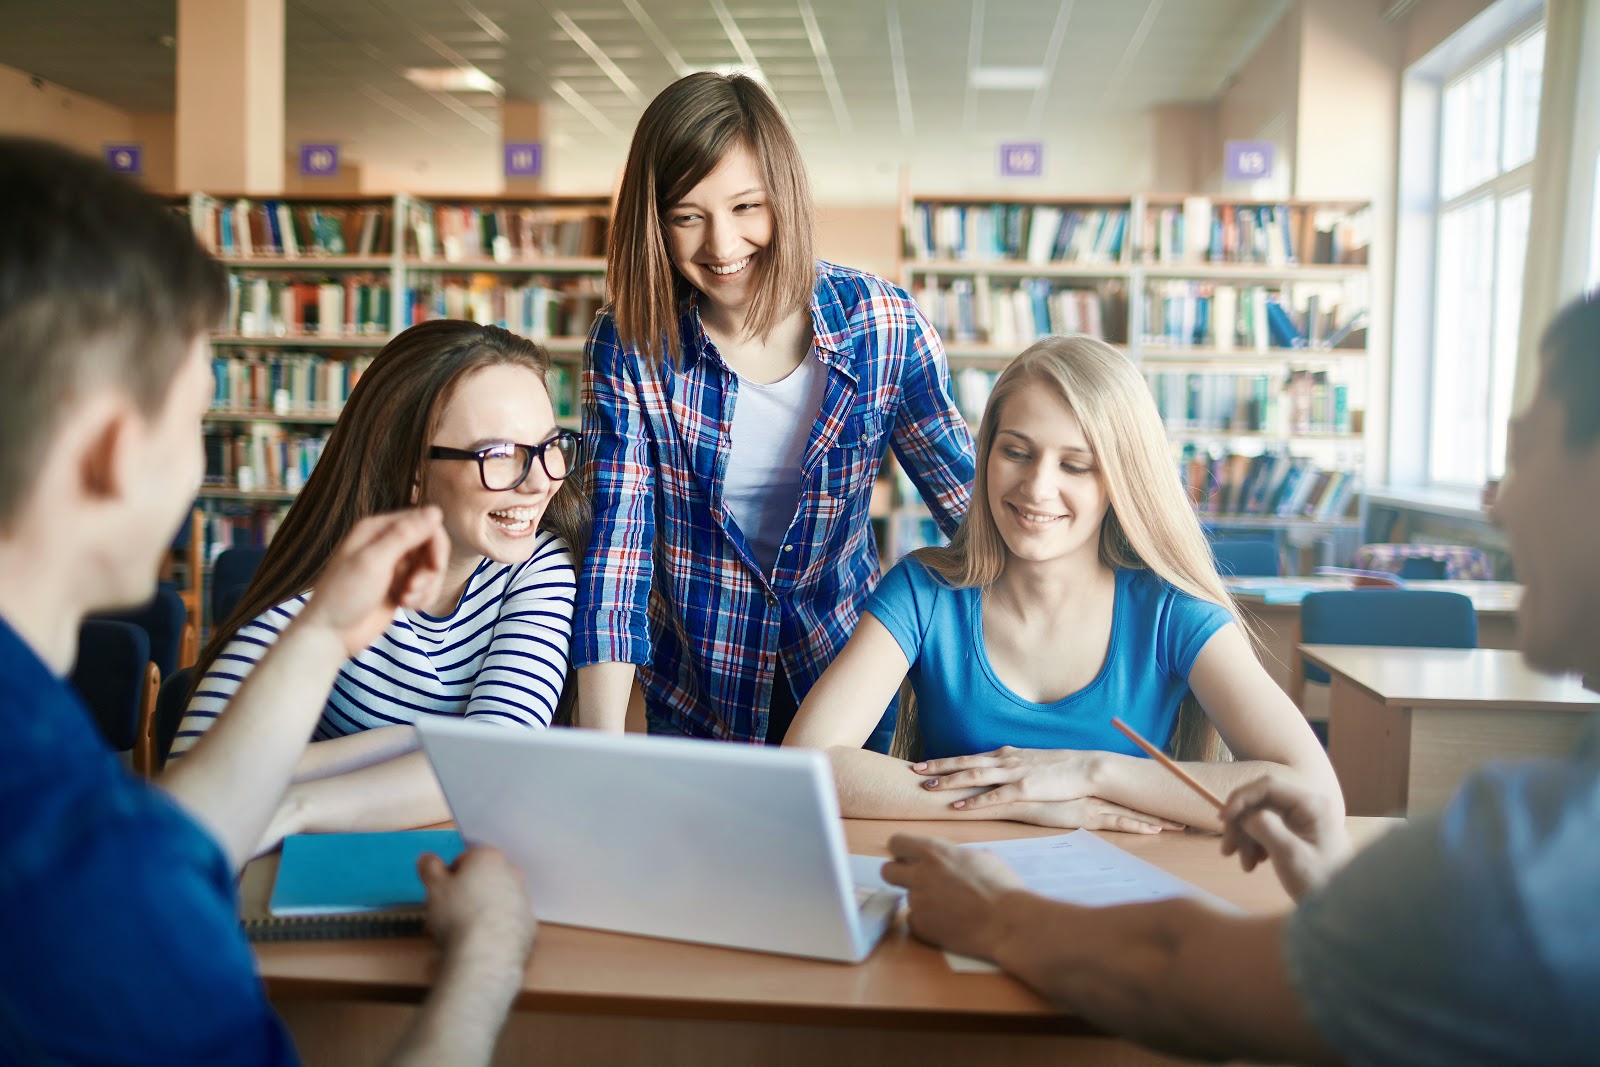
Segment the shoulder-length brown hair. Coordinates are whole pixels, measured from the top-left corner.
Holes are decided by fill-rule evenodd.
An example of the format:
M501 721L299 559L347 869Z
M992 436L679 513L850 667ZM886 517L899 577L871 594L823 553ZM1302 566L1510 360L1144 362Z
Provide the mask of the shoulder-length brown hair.
M750 149L761 168L774 230L745 327L749 336L764 337L785 317L810 304L816 280L813 246L814 211L808 180L794 136L768 93L747 75L698 72L684 77L663 90L647 108L636 127L619 190L607 248L607 283L620 342L655 363L664 358L676 362L681 353L679 316L693 289L671 263L663 221L666 210L685 197L738 145Z
M429 469L427 450L455 388L468 374L493 365L525 366L545 381L551 358L543 348L502 328L455 320L434 320L412 326L389 341L363 373L330 434L322 456L273 537L254 580L230 617L216 625L194 673L196 687L238 630L271 607L312 588L337 547L357 521L371 515L408 507L426 495ZM576 473L566 478L551 499L539 526L563 538L576 563L587 540L588 502Z
M1046 337L1028 348L1004 369L989 397L978 431L975 481L970 508L948 546L920 549L912 554L950 586L987 588L1000 577L1009 554L988 503L987 468L1007 400L1025 390L1049 389L1069 407L1078 420L1103 478L1109 505L1100 529L1098 556L1104 567L1147 569L1184 593L1227 609L1250 640L1254 638L1217 571L1213 555L1197 517L1173 471L1170 449L1155 403L1136 366L1123 353L1100 340L1081 335ZM1229 758L1220 737L1192 693L1184 698L1169 749L1179 759L1202 761Z

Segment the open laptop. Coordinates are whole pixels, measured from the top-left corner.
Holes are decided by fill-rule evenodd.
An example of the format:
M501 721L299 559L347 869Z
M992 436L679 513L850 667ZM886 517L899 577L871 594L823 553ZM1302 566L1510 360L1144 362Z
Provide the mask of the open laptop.
M540 921L848 962L863 961L892 920L904 895L875 878L883 860L847 856L829 762L822 752L686 739L607 734L577 729L506 730L443 716L422 716L415 724L461 833L470 842L497 846L523 871Z

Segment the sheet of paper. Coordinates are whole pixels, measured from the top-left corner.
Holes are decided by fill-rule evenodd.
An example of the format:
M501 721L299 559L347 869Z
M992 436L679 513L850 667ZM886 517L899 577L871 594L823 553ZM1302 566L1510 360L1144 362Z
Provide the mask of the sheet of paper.
M1099 907L1188 896L1204 899L1226 908L1232 907L1205 891L1125 851L1084 829L1051 837L973 843L967 846L995 852L1014 869L1030 890L1053 899L1082 906ZM999 970L987 962L946 952L946 958L954 971L974 973L991 972Z

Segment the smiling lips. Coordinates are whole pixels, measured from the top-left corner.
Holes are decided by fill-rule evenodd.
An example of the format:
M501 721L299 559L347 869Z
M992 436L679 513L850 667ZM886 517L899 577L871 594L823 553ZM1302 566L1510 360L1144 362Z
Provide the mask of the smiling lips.
M747 256L742 259L726 265L705 264L706 269L718 276L728 276L736 274L741 271L751 262L752 256Z
M489 517L493 523L506 532L514 534L524 533L532 527L539 517L541 508L522 507L489 512Z
M1008 504L1010 508L1025 527L1043 528L1063 519L1065 515L1054 515L1029 511L1025 510L1014 504Z

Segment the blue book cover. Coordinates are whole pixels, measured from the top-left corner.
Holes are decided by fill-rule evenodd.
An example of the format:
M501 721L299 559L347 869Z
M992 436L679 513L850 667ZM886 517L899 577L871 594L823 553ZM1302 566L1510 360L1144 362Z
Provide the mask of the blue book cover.
M426 894L415 868L423 853L436 853L448 864L464 851L464 842L456 830L418 830L393 832L304 834L288 836L285 841L269 908L273 916L329 915L422 907Z

